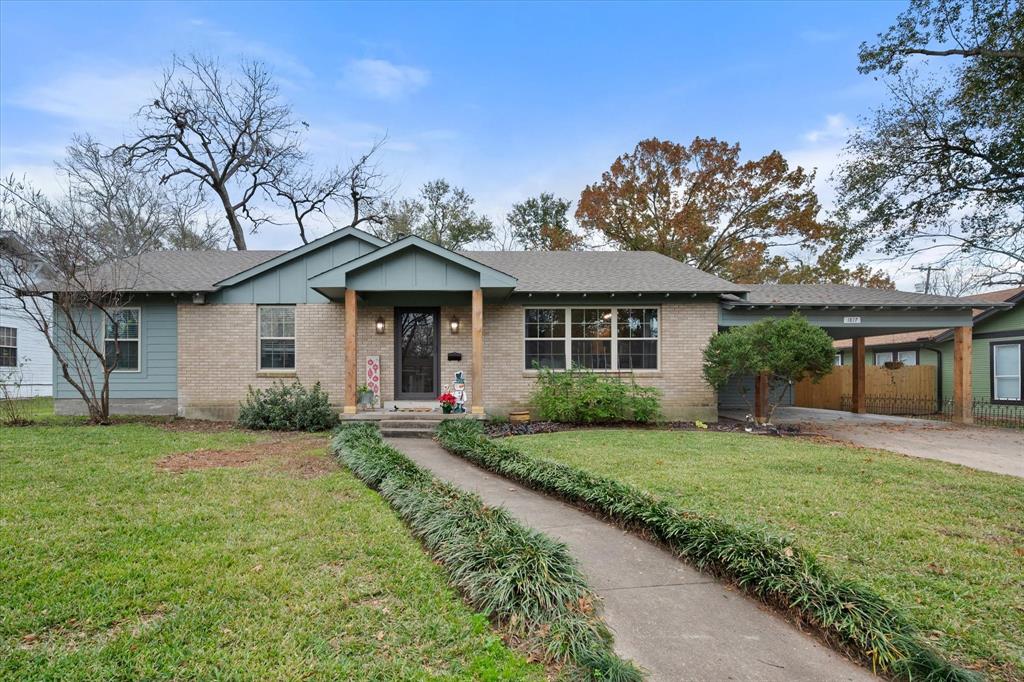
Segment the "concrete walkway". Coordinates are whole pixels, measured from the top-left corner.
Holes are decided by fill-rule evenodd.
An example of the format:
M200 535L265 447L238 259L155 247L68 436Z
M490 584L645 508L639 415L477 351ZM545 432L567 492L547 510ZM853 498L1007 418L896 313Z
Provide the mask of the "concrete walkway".
M581 565L592 587L604 602L604 619L615 634L615 651L642 667L652 680L874 680L872 673L854 664L744 595L697 571L659 547L552 498L530 490L447 453L432 440L389 439L390 444L433 473L467 491L477 492L489 505L504 507L523 523L565 542Z
M940 460L996 473L1024 477L1024 431L1017 429L957 425L946 422L887 415L855 414L842 411L786 406L777 409L773 421L778 424L799 424L803 430L820 434L860 446L887 450L910 456ZM723 411L721 416L743 419L743 415L733 411Z

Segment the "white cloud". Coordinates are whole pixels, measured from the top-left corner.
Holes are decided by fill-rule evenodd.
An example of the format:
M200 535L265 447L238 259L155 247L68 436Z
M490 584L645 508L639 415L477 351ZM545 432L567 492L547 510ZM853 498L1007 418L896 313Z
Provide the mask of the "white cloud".
M821 128L809 131L803 136L806 141L814 144L832 142L839 140L845 141L852 126L848 118L843 113L831 114L825 117L825 125Z
M395 64L386 60L369 58L353 60L346 65L343 77L339 83L343 87L350 87L367 95L383 99L397 99L421 89L429 83L430 75L427 70L412 66Z
M81 124L111 128L123 128L127 126L131 117L152 95L160 72L143 70L80 70L61 75L50 81L36 85L14 96L12 100L17 106L63 118Z

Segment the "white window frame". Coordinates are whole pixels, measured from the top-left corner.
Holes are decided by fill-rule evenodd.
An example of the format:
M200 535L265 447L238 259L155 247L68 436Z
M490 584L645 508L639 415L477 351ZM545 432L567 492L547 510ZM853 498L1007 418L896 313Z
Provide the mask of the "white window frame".
M594 369L590 371L613 374L633 373L640 374L656 374L662 372L663 320L662 316L663 310L661 305L636 303L625 305L532 305L523 307L521 339L522 344L520 356L525 363L525 345L527 340L539 340L533 337L526 338L526 310L537 310L559 309L565 311L565 351L566 369L572 368L572 340L593 340L593 338L572 336L572 311L583 309L611 310L611 336L607 338L611 343L610 367L606 369ZM627 340L652 340L657 342L657 369L619 369L618 358L618 315L620 310L639 309L657 309L658 329L658 336L654 338L648 337L631 337ZM536 369L527 366L523 371L537 373ZM551 371L567 371L560 369L555 369ZM550 338L541 340L557 340Z
M895 358L893 351L875 351L873 361L874 366L884 366L886 362L893 362ZM879 360L880 356L888 356L888 360L881 361Z
M915 366L919 364L919 354L917 350L903 350L895 352L895 358L906 366ZM914 357L910 363L902 359L903 354L910 354Z
M14 365L0 365L0 369L16 369L18 366L18 327L12 327L0 326L0 330L8 330L13 333L13 345L12 345L3 341L5 337L3 333L0 333L0 348L13 348L14 352Z
M298 361L298 353L297 336L285 336L279 337L262 335L262 315L264 310L271 309L289 309L293 311L293 334L297 333L296 306L292 305L259 305L257 316L257 371L263 373L272 373L293 374L297 371ZM264 368L262 365L262 342L265 340L291 340L293 343L293 355L295 359L294 367L289 368Z
M115 368L110 371L113 373L138 373L142 371L142 321L141 307L118 307L109 309L105 312L112 314L128 310L132 310L136 311L137 323L137 336L133 338L126 337L118 335L115 339L107 336L107 324L110 320L107 314L103 314L103 338L104 360L106 360L106 345L108 341L120 343L127 342L134 342L138 344L138 350L136 355L137 361L135 369Z
M839 366L839 367L843 366L843 352L839 352L834 354L833 362L833 366Z
M1024 341L1012 341L1014 342L991 343L991 402L999 404L1024 404ZM1019 357L1017 374L1010 374L1000 375L996 373L996 349L1003 346L1016 348ZM1019 399L1001 398L997 395L997 378L1017 378Z

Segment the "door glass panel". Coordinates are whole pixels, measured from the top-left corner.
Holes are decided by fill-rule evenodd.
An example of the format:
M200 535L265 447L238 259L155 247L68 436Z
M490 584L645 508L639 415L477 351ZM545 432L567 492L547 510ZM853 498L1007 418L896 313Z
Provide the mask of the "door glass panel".
M399 351L401 359L400 394L436 396L437 387L435 385L435 343L436 339L435 314L430 310L420 312L401 312L399 316Z

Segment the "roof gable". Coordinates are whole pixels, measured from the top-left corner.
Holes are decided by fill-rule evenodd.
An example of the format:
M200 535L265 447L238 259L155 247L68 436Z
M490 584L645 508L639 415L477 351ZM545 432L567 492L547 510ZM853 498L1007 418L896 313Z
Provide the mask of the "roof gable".
M234 286L300 258L308 256L314 253L335 245L347 239L363 246L356 246L347 256L354 257L364 252L386 246L387 242L356 228L346 227L331 233L302 246L280 254L256 265L233 275L216 283L217 288Z

